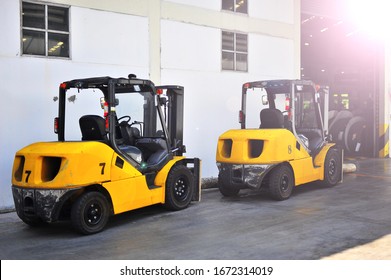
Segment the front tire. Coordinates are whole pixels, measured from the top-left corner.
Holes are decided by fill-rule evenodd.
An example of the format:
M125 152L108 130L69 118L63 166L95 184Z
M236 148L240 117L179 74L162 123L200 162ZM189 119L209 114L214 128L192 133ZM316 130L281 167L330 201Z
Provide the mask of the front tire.
M106 197L102 194L98 192L92 191L93 192L88 192L81 195L72 206L71 215L71 221L74 228L79 232L83 234L92 234L97 233L103 230L107 223L109 218L109 203Z
M290 197L293 190L294 182L294 177L291 169L286 165L279 165L272 170L269 176L269 186L270 196L275 200L280 201L288 199Z
M191 201L194 193L194 177L191 171L186 167L182 165L177 165L172 168L169 173L166 181L165 200L164 206L171 210L181 210L187 208Z
M328 186L326 187L331 187L337 184L339 181L341 177L342 168L340 155L336 149L330 149L327 153L324 164L324 176L323 185Z

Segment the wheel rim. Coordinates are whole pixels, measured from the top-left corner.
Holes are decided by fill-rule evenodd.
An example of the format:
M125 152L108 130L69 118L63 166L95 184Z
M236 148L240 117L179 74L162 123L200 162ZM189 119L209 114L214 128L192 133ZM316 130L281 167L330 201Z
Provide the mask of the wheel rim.
M86 224L90 226L93 226L98 225L102 218L102 207L100 203L96 202L91 202L85 210L84 213L84 219Z
M283 175L281 179L280 186L281 191L284 192L288 191L289 189L289 180L290 182L288 175Z
M333 177L336 173L336 162L333 158L332 160L330 160L328 167L328 174L330 178L334 178Z
M174 191L175 200L176 199L179 201L184 201L187 197L189 190L189 185L185 177L179 177L175 184Z

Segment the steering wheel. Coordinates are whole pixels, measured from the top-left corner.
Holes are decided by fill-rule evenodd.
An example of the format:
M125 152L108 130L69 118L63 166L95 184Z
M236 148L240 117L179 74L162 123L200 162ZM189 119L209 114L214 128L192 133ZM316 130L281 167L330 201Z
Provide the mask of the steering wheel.
M131 118L129 115L124 115L126 116L123 116L119 118L118 119L118 123L121 123L119 122L123 120L126 121L128 124L130 122Z

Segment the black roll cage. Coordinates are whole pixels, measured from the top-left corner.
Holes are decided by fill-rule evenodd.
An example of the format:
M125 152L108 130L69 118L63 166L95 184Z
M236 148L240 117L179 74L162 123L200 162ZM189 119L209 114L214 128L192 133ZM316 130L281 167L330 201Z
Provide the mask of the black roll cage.
M110 146L118 153L123 154L118 147L116 141L116 124L117 118L115 109L116 103L115 93L140 92L150 92L153 98L153 105L156 109L146 113L153 114L148 116L149 123L147 126L153 130L156 126L157 113L162 123L163 133L167 143L168 151L172 155L177 155L181 156L186 150L183 141L183 98L184 88L176 85L160 86L156 87L152 81L136 78L131 74L128 78L112 78L107 76L82 79L76 79L61 83L59 89L59 106L57 126L58 141L65 142L65 124L66 102L66 94L67 90L72 88L79 89L97 89L101 90L108 105L108 130ZM160 92L165 90L166 101L160 97ZM130 161L136 166L139 164L130 158ZM161 110L163 105L166 107L165 111Z
M296 112L295 103L294 101L298 92L311 92L314 96L314 100L317 98L316 93L317 95L316 85L312 81L306 80L266 80L262 81L256 81L244 83L242 87L242 102L241 109L240 113L242 117L240 119L241 129L246 129L246 104L247 90L252 88L256 88L265 89L267 96L269 104L269 108L276 108L273 96L276 94L289 94L290 100L292 100L290 105L292 112L292 131L296 137L301 142L300 138L297 135L295 128L296 124L295 118ZM322 132L323 139L325 139L325 133L327 133L327 124L326 126L326 130L323 122L322 115L319 102L315 102L317 106L315 109L316 113L316 121L319 128ZM328 93L328 87L322 87L321 89L326 93ZM327 112L325 110L323 118L327 118L326 117ZM298 90L299 86L302 89Z

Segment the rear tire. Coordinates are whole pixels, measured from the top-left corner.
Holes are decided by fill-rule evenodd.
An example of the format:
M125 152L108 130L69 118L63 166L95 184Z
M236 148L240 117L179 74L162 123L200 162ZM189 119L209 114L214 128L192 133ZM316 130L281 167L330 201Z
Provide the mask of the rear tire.
M238 188L234 188L224 183L224 181L221 174L219 172L218 179L218 187L221 194L226 197L233 197L238 195L240 191L240 189Z
M97 233L103 230L107 223L109 218L109 203L106 197L102 194L93 190L92 192L88 192L81 195L72 206L71 215L71 221L74 228L79 232L83 234L92 234Z
M20 218L23 222L31 227L37 227L47 224L41 218L37 217L32 217L20 216Z
M337 184L339 181L341 177L342 168L340 155L336 149L331 148L327 153L324 164L324 180L322 181L323 185L328 186L326 187L331 187Z
M177 211L187 208L191 201L194 193L194 177L191 171L185 166L181 165L177 165L172 168L169 173L166 181L165 200L164 206L168 209Z
M293 190L294 182L294 177L291 169L286 165L279 165L272 170L269 176L269 186L270 196L275 200L280 201L288 199L290 197Z

